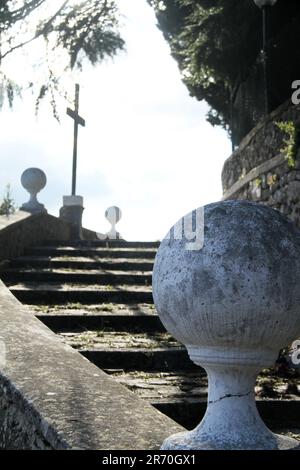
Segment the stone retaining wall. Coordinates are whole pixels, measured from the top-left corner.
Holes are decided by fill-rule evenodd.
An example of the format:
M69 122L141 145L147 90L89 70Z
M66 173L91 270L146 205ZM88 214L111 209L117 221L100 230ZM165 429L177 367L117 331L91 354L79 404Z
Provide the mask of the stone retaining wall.
M44 213L32 215L26 212L18 211L9 217L4 216L0 216L0 261L6 260L23 254L24 250L28 247L40 244L46 241L57 240L65 241L70 240L72 231L72 226L58 218ZM87 229L82 229L83 239L90 240L98 239L96 233Z
M300 148L296 150L294 165L288 162L286 154L282 150L285 145L284 140L288 136L277 127L276 122L285 122L292 121L299 130L300 128L300 106L295 106L291 102L287 102L270 114L266 120L258 124L244 139L239 147L225 162L222 173L223 199L245 199L265 204L281 212L300 226Z

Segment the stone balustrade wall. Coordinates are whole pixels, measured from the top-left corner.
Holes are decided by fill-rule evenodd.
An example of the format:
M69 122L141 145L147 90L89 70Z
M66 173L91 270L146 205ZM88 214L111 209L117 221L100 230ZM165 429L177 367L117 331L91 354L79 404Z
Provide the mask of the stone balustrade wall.
M50 330L35 317L28 308L21 304L0 281L0 449L29 449L33 450L64 449L92 449L115 450L159 449L162 442L170 433L183 430L179 425L128 390L91 363L77 351L66 345Z
M65 241L70 240L72 231L72 226L58 218L46 213L35 214L33 215L23 211L19 211L8 217L4 216L0 216L0 261L6 260L23 254L24 250L28 247L40 244L46 241L57 240ZM85 240L93 240L97 239L96 233L87 229L82 229L82 235Z
M290 102L286 102L268 116L266 120L258 124L244 139L239 147L225 162L222 173L223 200L238 199L245 199L265 204L281 212L300 226L300 148L296 151L294 165L289 164L286 154L281 150L285 147L284 140L288 136L277 127L276 122L285 122L292 121L298 130L300 127L300 106L295 106Z

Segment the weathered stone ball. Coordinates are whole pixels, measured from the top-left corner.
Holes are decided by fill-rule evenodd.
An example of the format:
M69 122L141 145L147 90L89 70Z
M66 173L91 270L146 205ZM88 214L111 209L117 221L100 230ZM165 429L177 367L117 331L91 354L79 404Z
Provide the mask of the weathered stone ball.
M285 346L300 335L300 231L277 211L259 204L243 201L227 201L215 203L205 206L203 224L199 222L195 211L185 217L171 229L169 234L162 242L155 260L153 276L153 298L160 317L167 329L180 341L189 347L245 349L253 350L276 351ZM198 239L201 240L201 231L204 236L203 243L196 249L192 249L190 234L185 226L198 233Z
M29 193L36 194L40 191L46 186L47 180L45 173L40 169L36 168L27 168L22 174L21 179L21 183L22 185Z
M105 216L108 221L112 224L115 224L119 222L122 216L122 213L120 208L116 206L110 206L105 212Z

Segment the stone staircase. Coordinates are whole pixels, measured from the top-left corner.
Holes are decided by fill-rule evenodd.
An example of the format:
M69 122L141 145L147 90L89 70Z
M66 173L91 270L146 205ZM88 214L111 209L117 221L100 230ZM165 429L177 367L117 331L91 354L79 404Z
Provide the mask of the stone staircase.
M207 391L207 380L205 372L190 361L185 348L166 332L157 314L153 303L151 286L152 270L158 243L114 241L83 241L75 243L58 242L28 249L23 256L13 259L0 270L0 277L19 300L30 308L40 320L60 336L62 341L76 349L84 356L129 389L186 428L191 429L198 424L206 409ZM293 422L295 416L299 416L298 406L300 395L299 376L277 376L276 371L264 371L259 376L256 388L257 405L266 420L271 425L278 414L278 405L289 423Z
M205 372L191 362L184 347L171 337L165 330L158 317L153 304L151 285L152 269L158 243L113 241L108 242L98 241L82 242L76 244L61 242L28 249L24 256L11 260L0 275L11 291L23 304L27 304L40 320L61 337L62 341L70 345L91 361L141 397L185 427L192 428L197 424L206 407L207 383Z

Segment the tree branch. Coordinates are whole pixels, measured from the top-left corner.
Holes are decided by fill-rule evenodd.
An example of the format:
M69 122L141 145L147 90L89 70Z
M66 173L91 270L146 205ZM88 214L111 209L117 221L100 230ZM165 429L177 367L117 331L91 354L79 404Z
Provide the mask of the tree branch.
M0 60L4 59L5 57L14 51L23 47L29 44L35 40L39 37L45 34L46 31L49 26L63 10L66 7L70 0L65 0L61 6L56 12L43 26L40 30L37 30L34 36L28 40L18 44L7 51L3 54L0 55Z

